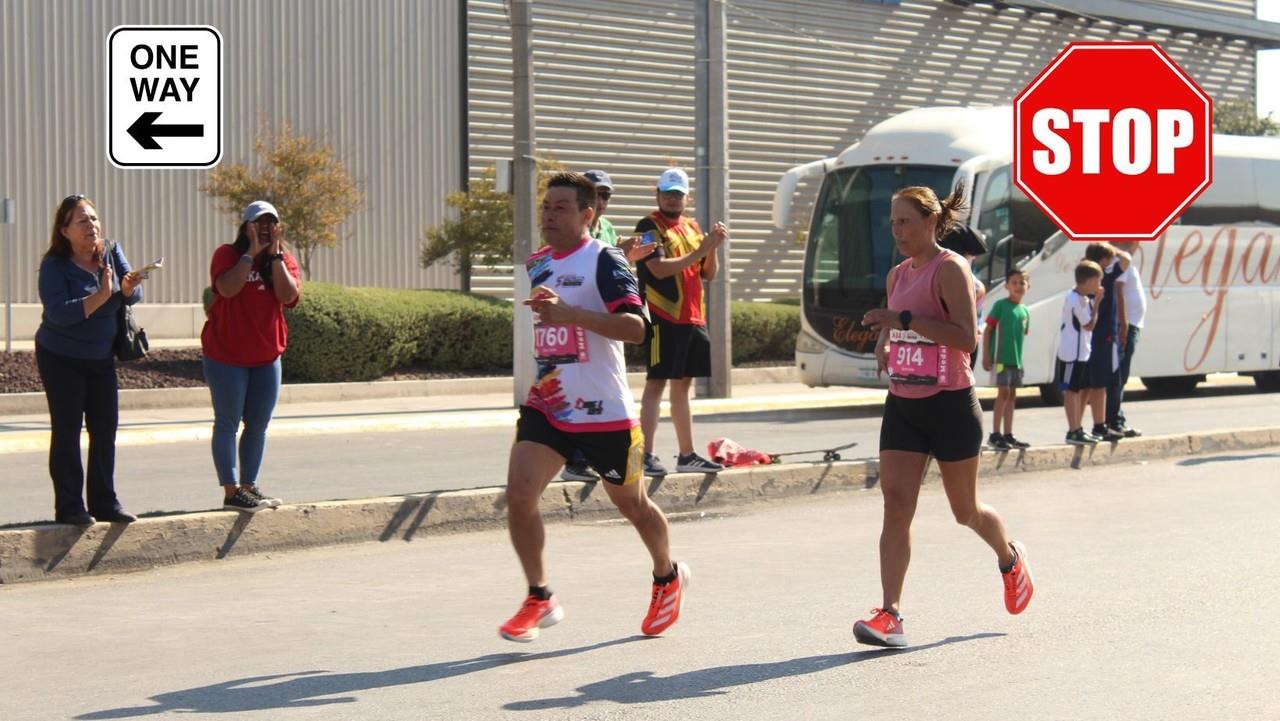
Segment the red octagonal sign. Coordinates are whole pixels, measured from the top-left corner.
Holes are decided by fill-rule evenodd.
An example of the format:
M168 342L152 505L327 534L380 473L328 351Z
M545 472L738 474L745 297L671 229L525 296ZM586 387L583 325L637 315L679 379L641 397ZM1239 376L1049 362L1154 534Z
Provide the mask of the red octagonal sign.
M1212 101L1157 44L1146 42L1079 42L1069 44L1015 99L1014 181L1072 240L1123 239L1150 240L1157 238L1212 181Z

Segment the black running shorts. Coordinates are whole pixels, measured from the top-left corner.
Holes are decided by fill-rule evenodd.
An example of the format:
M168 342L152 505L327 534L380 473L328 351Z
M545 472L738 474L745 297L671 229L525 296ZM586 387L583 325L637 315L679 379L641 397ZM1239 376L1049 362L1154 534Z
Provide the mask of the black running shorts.
M606 481L615 485L626 485L642 480L644 448L641 428L636 426L626 430L595 432L572 432L561 430L550 423L545 414L528 406L520 406L517 425L516 442L529 441L549 447L567 460L572 459L575 451L580 451L588 463Z
M880 437L880 449L930 454L939 461L946 462L966 460L979 455L983 441L982 412L973 387L967 389L943 391L924 398L905 398L889 393L886 398Z
M711 353L709 336L705 326L671 323L655 316L646 339L647 379L674 379L707 377L711 375Z

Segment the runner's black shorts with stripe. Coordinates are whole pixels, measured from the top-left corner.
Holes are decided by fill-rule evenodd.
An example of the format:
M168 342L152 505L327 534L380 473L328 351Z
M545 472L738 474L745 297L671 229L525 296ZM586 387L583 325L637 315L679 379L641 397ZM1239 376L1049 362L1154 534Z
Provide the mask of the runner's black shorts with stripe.
M625 430L594 432L571 432L560 429L553 425L542 411L526 406L520 406L517 424L516 442L528 441L549 447L567 460L573 459L575 451L580 451L588 463L605 481L615 485L626 485L640 481L642 477L644 452L643 435L639 425Z
M982 414L974 388L945 390L924 398L905 398L889 393L886 398L880 437L880 451L889 450L929 454L939 461L946 462L966 460L979 455L983 441Z
M711 376L711 350L709 336L705 326L671 323L655 316L646 337L647 379L674 379L706 377Z

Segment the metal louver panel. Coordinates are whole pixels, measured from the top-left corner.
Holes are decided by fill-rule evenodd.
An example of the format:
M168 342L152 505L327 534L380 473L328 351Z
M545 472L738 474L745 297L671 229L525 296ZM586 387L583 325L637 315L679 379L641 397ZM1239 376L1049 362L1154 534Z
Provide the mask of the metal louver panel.
M197 303L208 281L209 258L216 245L234 239L235 222L198 189L207 173L181 170L119 170L109 164L105 147L104 53L107 34L118 24L206 24L218 28L224 40L224 164L251 160L254 135L262 120L291 123L296 132L320 137L330 144L365 193L366 207L340 228L344 241L338 249L316 251L313 278L350 284L392 287L458 287L453 272L445 266L424 271L418 267L418 241L425 227L444 218L443 196L461 183L459 48L460 6L458 2L315 0L234 1L230 2L123 0L108 3L1 0L0 43L6 62L0 85L0 195L17 199L15 278L17 301L37 303L36 270L49 241L49 223L55 206L67 193L82 192L97 200L107 236L120 239L132 260L166 255L166 268L147 282L147 302Z
M802 184L797 193L793 227L783 231L772 228L768 212L779 176L793 165L835 155L859 139L874 124L904 110L920 106L1007 104L1070 39L1156 39L1213 97L1254 97L1254 52L1247 44L1186 39L1163 33L1146 35L1108 23L1063 22L1050 15L1033 15L1017 9L965 8L947 2L905 1L899 6L831 0L729 0L730 178L733 237L734 298L753 299L798 293L802 266L802 245L818 183Z
M781 174L793 165L835 155L861 137L874 124L903 110L926 105L1007 104L1069 40L1151 39L1159 42L1214 97L1254 98L1254 51L1245 43L1196 38L1159 30L1149 33L1111 23L987 5L962 6L943 0L905 0L901 4L840 0L727 0L730 183L733 296L744 301L793 296L799 292L804 234L818 183L801 184L792 229L773 230L769 215L774 188ZM608 216L624 231L653 206L652 181L667 164L693 162L693 3L540 0L534 3L535 86L539 149L573 169L606 168L619 186ZM502 1L472 0L469 4L471 177L496 160L511 157L510 29ZM510 268L476 278L475 287L483 292L510 297Z
M538 152L573 170L606 169L615 184L615 196L606 215L624 235L655 206L654 184L661 171L672 165L691 167L694 157L693 5L655 0L604 0L588 3L575 0L539 0L533 3L534 76ZM499 0L469 2L469 121L471 176L476 177L497 160L512 156L512 108L511 31L504 3ZM499 267L475 275L473 291L511 297L511 267Z

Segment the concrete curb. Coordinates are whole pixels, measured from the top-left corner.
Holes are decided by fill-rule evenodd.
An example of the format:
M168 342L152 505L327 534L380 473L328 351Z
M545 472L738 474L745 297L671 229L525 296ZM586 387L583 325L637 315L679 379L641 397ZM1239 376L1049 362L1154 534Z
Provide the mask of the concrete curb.
M339 544L397 540L409 541L418 536L500 527L506 522L502 489L487 488L285 506L251 516L219 511L146 518L128 526L98 524L83 532L74 527L51 524L0 530L0 584L139 571L161 566ZM672 475L659 482L646 479L651 496L667 513L700 510L830 492L873 488L879 473L875 459L842 462L764 466L726 471L716 477L687 474ZM1134 439L1094 448L1060 446L1001 453L984 452L979 472L986 478L1039 470L1258 448L1280 446L1280 427L1212 431ZM540 502L545 520L563 522L616 514L605 493L592 484L554 483ZM935 465L928 477L938 479Z
M293 403L314 403L413 397L423 397L509 393L514 389L512 377L481 377L476 378L338 383L293 383L282 385L278 403L282 405ZM209 390L204 386L188 388L152 389L129 389L119 391L119 407L120 411L168 408L204 407L210 405ZM731 382L735 385L799 382L795 366L769 367L732 369ZM0 394L0 416L42 414L48 412L44 392ZM628 373L628 383L636 390L643 389L645 373Z

